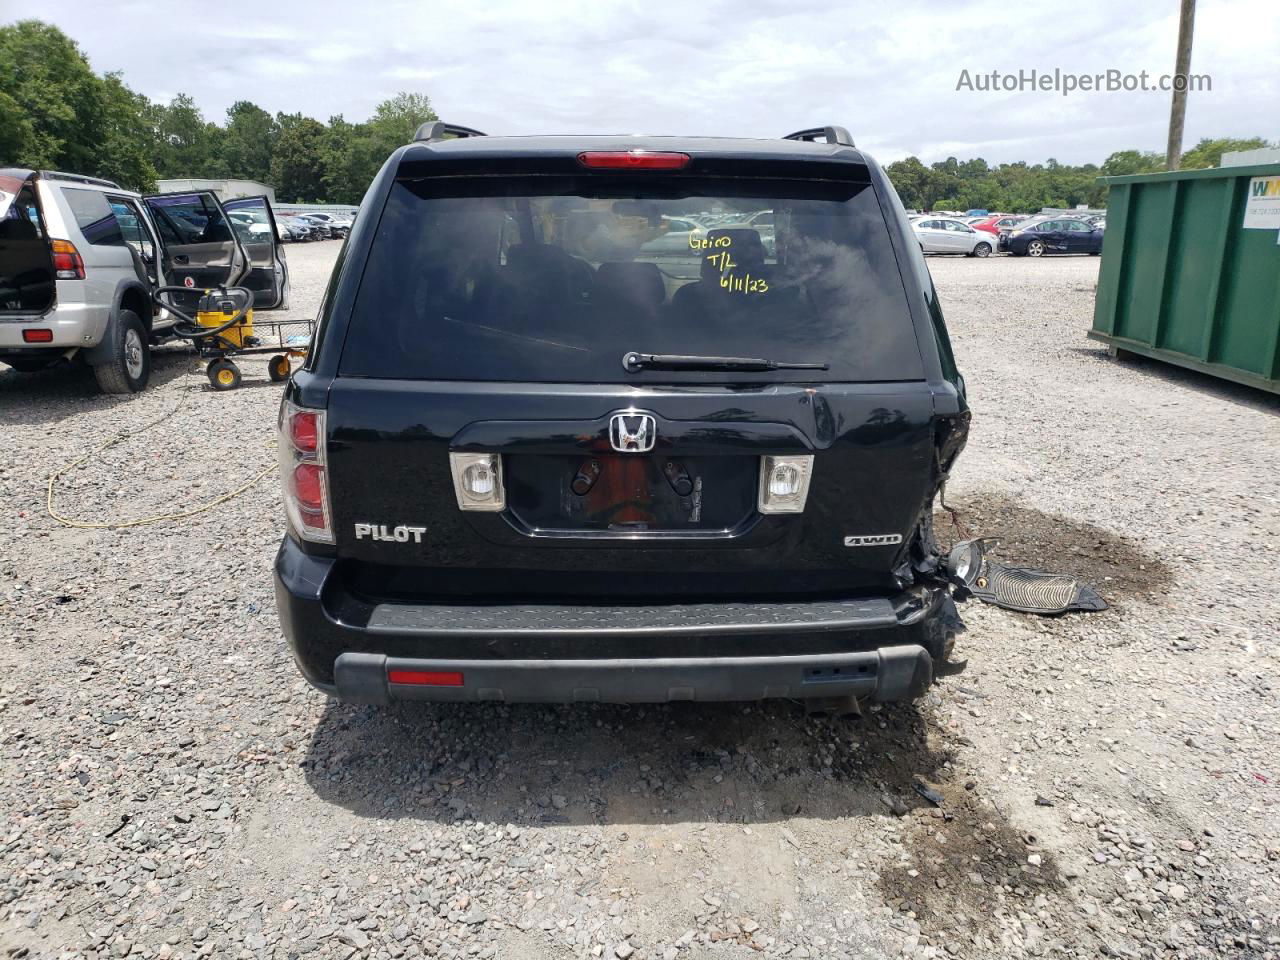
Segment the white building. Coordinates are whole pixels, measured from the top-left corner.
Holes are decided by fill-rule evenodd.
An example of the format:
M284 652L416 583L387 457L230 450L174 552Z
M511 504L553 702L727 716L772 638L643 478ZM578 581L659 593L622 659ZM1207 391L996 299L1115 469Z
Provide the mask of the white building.
M158 192L169 193L193 190L211 190L222 200L253 196L266 196L273 208L276 202L274 189L265 184L253 181L234 179L201 179L191 178L161 180L157 181Z

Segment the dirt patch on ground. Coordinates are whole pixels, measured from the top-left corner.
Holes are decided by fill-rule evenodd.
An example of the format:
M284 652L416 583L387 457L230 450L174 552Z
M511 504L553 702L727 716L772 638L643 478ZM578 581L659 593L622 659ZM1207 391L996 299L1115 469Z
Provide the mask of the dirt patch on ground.
M933 518L940 542L949 543L966 536L999 538L994 557L1005 563L1028 566L1078 577L1108 598L1146 596L1163 591L1173 578L1167 565L1135 541L1108 529L1031 508L1000 496L948 499L948 506L956 512L959 528L946 510L937 510Z

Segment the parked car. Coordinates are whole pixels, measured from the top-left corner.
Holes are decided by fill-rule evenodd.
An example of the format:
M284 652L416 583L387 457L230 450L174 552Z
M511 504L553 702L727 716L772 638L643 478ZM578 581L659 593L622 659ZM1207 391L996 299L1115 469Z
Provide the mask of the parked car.
M259 242L274 235L276 231L272 224L266 220L262 214L263 219L256 219L254 213L238 210L228 210L228 217L232 227L243 240L254 242Z
M316 226L291 216L282 216L277 218L277 225L288 233L289 239L296 242L303 242L318 238L318 230Z
M265 197L242 198L224 205L209 191L142 196L106 180L67 173L0 169L0 361L24 373L42 369L64 358L90 365L103 392L125 394L144 390L150 374L150 345L170 337L175 317L154 304L151 291L158 285L191 286L190 306L201 289L222 285L242 285L254 291L255 309L279 308L287 301L288 277L284 254L270 233L253 238L234 229L230 211L270 222L270 205Z
M1025 218L1014 216L997 214L975 219L969 223L976 229L997 235L1004 229L1011 229L1016 223Z
M962 221L951 218L924 217L910 222L920 248L924 253L945 254L955 254L985 258L994 251L993 238L987 233L978 231Z
M339 217L323 212L315 212L304 215L306 219L311 222L320 224L327 228L329 236L335 238L345 237L350 228L350 222Z
M1037 257L1048 254L1086 254L1097 255L1101 253L1104 234L1104 230L1096 228L1084 220L1075 218L1051 217L1015 227L1011 232L1008 243L1009 252L1015 255Z
M967 437L969 413L929 274L886 175L837 128L797 133L764 151L758 140L661 137L494 137L432 121L384 164L365 197L377 226L350 241L321 312L317 345L287 385L278 420L287 530L274 563L279 620L303 676L339 700L385 704L395 699L589 701L743 700L771 697L890 701L922 696L935 678L961 667L948 659L959 625L951 592L982 575L980 543L940 549L930 526L935 499ZM743 224L697 231L694 213L748 198L777 213L777 259L767 257L759 232ZM664 218L695 244L654 263L629 241L636 225Z
M640 249L642 253L653 255L686 255L691 248L690 239L705 236L708 227L696 220L688 218L661 217L662 232L642 245Z
M315 214L302 214L295 218L313 228L313 236L317 239L331 239L337 236L333 227L328 221Z

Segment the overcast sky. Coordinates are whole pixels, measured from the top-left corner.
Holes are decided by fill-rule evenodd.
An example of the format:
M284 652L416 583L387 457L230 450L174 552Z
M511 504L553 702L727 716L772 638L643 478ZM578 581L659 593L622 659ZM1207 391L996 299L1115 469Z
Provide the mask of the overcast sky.
M606 0L459 0L453 3L398 0L228 0L191 6L138 0L0 0L4 20L35 17L56 23L80 43L96 70L123 70L127 84L159 101L182 91L193 96L208 118L221 121L230 103L245 98L271 110L364 120L377 102L403 89L427 93L443 118L494 133L670 133L773 137L806 126L835 123L848 127L857 143L886 163L913 153L930 162L952 155L1006 161L1100 162L1114 150L1131 147L1164 152L1169 102L1168 93L986 93L955 89L962 73L1040 71L1172 73L1179 0L982 0L842 2L838 0L657 0L617 3ZM1210 74L1213 90L1190 95L1185 144L1206 136L1280 136L1280 3L1275 0L1199 0L1192 72ZM199 25L182 26L182 9L200 13Z

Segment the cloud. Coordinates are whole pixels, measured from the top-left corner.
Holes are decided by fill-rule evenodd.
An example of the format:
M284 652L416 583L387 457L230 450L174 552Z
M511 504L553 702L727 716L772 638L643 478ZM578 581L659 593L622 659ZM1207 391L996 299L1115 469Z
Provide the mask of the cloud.
M929 162L951 154L1001 160L1099 162L1117 148L1163 149L1169 96L1155 93L983 93L955 90L960 70L1171 71L1177 29L1175 4L1078 0L1069 4L1017 4L1004 0L976 0L833 3L828 0L538 0L488 0L484 4L367 0L355 12L346 0L224 0L207 24L157 18L151 4L124 3L102 17L100 3L83 0L53 4L7 0L13 16L52 19L80 43L98 70L122 70L129 85L157 99L176 89L191 94L213 120L236 100L249 99L269 110L364 119L379 101L403 89L426 92L445 118L498 133L577 132L644 132L769 137L819 123L841 123L884 163L912 153ZM1205 136L1275 136L1273 105L1280 90L1274 65L1280 10L1273 0L1219 0L1198 10L1193 71L1211 73L1214 88L1189 99L1186 141Z

